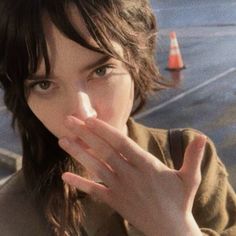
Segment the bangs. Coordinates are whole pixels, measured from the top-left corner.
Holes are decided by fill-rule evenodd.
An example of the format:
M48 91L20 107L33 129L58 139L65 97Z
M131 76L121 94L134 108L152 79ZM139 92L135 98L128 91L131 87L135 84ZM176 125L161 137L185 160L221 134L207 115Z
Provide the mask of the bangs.
M108 13L112 11L107 9L103 6L100 1L96 2L95 0L90 1L90 0L85 1L83 0L65 0L63 1L47 1L47 3L44 7L44 11L46 11L50 18L52 22L58 29L64 35L71 40L90 50L110 56L122 61L125 62L123 58L117 53L113 46L112 41L114 35L111 31L111 28L115 29L115 26L113 27L110 26L112 20L107 18L103 13L108 11ZM79 31L80 29L77 30L70 17L72 7L77 8L78 12L81 16L89 33L89 35L96 43L96 47L91 45L82 35ZM45 45L45 36L43 36L43 40L41 45L43 58L45 59L46 73L48 74L50 71L50 65L49 63L47 49ZM109 5L107 1L105 6ZM101 8L97 9L100 4ZM98 18L98 15L103 16ZM106 24L107 21L110 24Z
M17 2L10 0L6 4L5 8L1 7L3 10L0 25L0 42L4 49L0 54L0 64L1 74L4 74L13 81L17 82L24 80L28 77L36 72L39 64L43 60L45 64L46 75L50 75L50 64L43 24L43 17L45 13L49 16L49 18L62 34L63 34L68 38L88 49L114 57L121 59L119 55L114 50L110 40L110 35L107 30L105 31L98 28L98 24L102 25L102 22L95 22L97 21L90 17L96 15L97 9L91 2L86 4L79 0L61 1L54 0L46 1L18 0ZM84 20L87 30L98 46L95 47L88 43L84 37L78 32L70 19L68 11L72 5L76 7Z
M31 29L37 28L38 30L36 38L34 33L30 38L25 40L27 48L29 59L29 75L35 73L39 64L40 60L44 59L45 66L46 70L46 75L50 75L50 63L48 55L47 45L45 35L43 28L43 16L46 12L52 22L58 29L58 30L68 38L73 41L88 49L101 53L106 53L99 47L95 47L88 43L85 39L76 29L71 21L69 17L68 12L69 7L71 7L71 3L77 3L72 5L77 7L80 14L82 15L79 2L75 1L76 2L70 1L46 1L46 4L42 5L40 12L41 13L37 19L36 25L31 24ZM96 42L97 37L93 38Z

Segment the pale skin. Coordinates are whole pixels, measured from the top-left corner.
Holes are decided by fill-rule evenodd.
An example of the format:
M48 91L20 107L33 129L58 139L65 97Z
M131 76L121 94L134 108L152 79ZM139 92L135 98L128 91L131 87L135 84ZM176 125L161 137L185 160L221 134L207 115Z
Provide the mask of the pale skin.
M95 118L89 118L84 122L74 117L68 117L65 122L65 126L69 129L86 143L91 149L86 148L75 141L64 138L60 139L59 144L72 156L79 162L102 180L105 185L100 184L69 172L63 175L63 180L67 183L105 202L120 213L122 216L148 236L165 235L202 235L191 213L194 198L201 179L200 167L205 143L205 136L199 136L192 142L187 147L182 168L178 171L170 169L149 153L143 150L135 143L116 129L102 121Z
M187 147L182 168L178 171L170 169L158 160L158 158L143 150L129 138L126 124L132 108L133 103L134 83L123 63L113 58L100 60L105 56L87 49L66 38L56 28L45 15L45 28L50 60L52 68L52 75L50 79L43 77L45 69L42 61L33 80L38 82L31 87L28 102L31 109L38 118L59 140L59 145L81 164L85 167L88 173L100 180L102 184L90 179L70 173L64 173L62 177L65 182L106 203L119 213L132 224L147 236L168 235L202 235L192 215L192 207L194 198L201 179L200 169L206 138L200 135L192 142ZM91 44L95 43L87 32L83 21L75 9L71 8L71 17L78 29ZM122 48L114 42L114 46L121 55L123 54ZM26 86L32 85L32 80L26 80Z

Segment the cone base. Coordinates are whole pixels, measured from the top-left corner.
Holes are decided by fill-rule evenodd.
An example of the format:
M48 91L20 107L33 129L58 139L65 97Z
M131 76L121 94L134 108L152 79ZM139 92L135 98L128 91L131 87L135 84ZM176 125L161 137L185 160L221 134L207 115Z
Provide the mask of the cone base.
M185 64L183 67L179 68L170 68L166 67L165 70L172 71L179 71L187 68L186 67Z

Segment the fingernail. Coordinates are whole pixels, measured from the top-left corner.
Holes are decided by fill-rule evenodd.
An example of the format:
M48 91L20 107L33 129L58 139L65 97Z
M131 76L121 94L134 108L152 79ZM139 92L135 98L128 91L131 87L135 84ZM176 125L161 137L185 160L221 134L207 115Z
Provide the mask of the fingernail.
M69 185L70 183L68 180L67 176L63 174L61 177L64 183Z
M63 138L59 140L59 145L63 147L67 148L70 144L69 140L67 138Z

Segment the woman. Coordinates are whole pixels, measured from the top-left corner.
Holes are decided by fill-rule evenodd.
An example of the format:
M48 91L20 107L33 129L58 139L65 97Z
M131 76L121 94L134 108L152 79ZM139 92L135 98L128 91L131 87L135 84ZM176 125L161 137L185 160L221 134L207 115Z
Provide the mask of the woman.
M134 122L130 117L142 107L149 92L167 87L159 74L155 64L156 26L153 14L146 0L89 1L77 0L41 0L36 1L18 0L0 0L1 21L0 26L0 78L5 94L4 100L7 107L13 114L13 125L17 126L21 135L23 150L23 169L17 173L1 188L0 203L1 218L0 229L3 235L134 235L200 235L204 234L209 235L232 235L236 233L236 196L228 183L226 170L218 158L214 146L211 141L197 131L187 129L183 131L183 140L185 148L184 161L180 170L175 170L170 154L167 131L148 128Z

